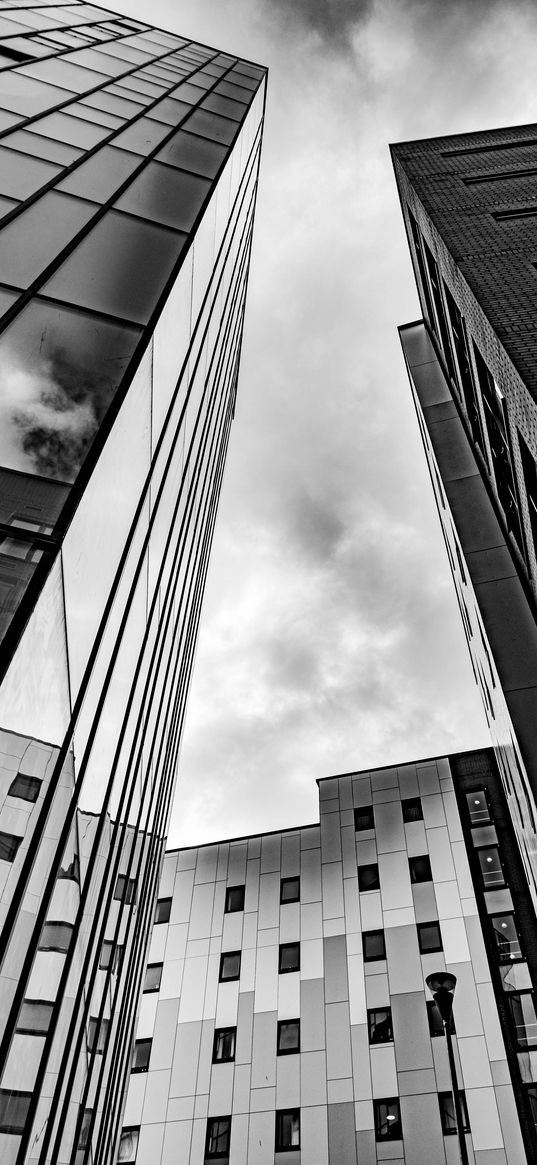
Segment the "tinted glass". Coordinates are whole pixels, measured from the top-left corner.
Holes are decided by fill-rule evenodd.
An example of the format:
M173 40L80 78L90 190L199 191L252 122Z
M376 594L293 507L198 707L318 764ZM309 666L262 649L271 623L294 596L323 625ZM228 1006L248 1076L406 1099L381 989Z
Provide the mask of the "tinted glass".
M280 901L283 904L289 902L297 902L300 898L300 877L294 877L292 878L286 878L281 880Z
M205 110L198 109L194 111L185 124L188 131L210 139L228 144L232 142L237 132L238 127L236 122Z
M22 76L19 72L5 71L0 74L0 107L26 116L33 116L64 102L75 96L74 92L48 84L30 77Z
M72 61L65 57L56 57L27 66L20 71L27 76L37 78L59 86L74 93L81 93L108 81L107 73L93 71L79 67ZM63 99L67 97L66 93Z
M143 155L149 154L162 140L169 132L169 126L165 125L160 122L142 116L133 124L124 130L114 138L114 146Z
M220 974L220 980L222 981L239 978L240 972L240 968L241 956L240 952L228 952L221 955Z
M197 137L182 130L178 130L156 155L156 159L171 165L179 167L210 178L215 176L228 153L227 148L221 144Z
M235 1059L236 1027L231 1028L217 1029L215 1033L213 1048L213 1062L229 1062Z
M219 82L215 90L215 94L221 94L234 100L240 102L245 103L249 102L250 98L249 92L245 91L244 87L234 84L226 79Z
M32 132L57 139L83 149L90 148L109 135L110 131L107 127L95 125L62 112L56 112L32 124Z
M22 799L33 803L37 800L41 786L41 780L33 776L27 776L22 773L18 773L8 789L8 795Z
M187 116L190 111L190 106L187 104L174 99L170 97L166 97L155 105L152 109L148 111L148 117L153 118L170 126L176 126Z
M134 903L136 896L136 880L133 878L128 878L124 875L118 875L114 895L114 899L118 900L127 905Z
M439 925L435 922L418 924L418 933L419 945L421 953L426 953L429 951L437 951L442 949L442 943Z
M295 971L299 970L300 966L300 943L289 943L287 944L281 944L279 950L279 969L280 973Z
M221 114L237 122L241 121L246 110L245 106L234 100L212 91L203 101L203 108L216 113Z
M364 961L370 961L383 960L386 956L384 934L383 930L363 932L363 941Z
M118 1157L118 1162L133 1162L136 1160L139 1138L139 1127L130 1127L122 1130L120 1137Z
M7 148L15 149L32 156L36 156L60 165L68 165L80 157L83 151L73 146L23 130L18 130L8 136L3 143Z
M117 150L111 145L105 145L63 179L58 185L57 189L103 202L107 201L141 163L140 156L121 150Z
M0 1088L0 1132L14 1134L23 1133L31 1100L33 1093Z
M15 858L22 839L21 837L0 831L0 860L8 862L12 862Z
M298 1052L300 1048L300 1020L279 1021L278 1025L277 1040L277 1048L278 1054L293 1053Z
M498 956L501 962L510 962L522 958L522 952L513 914L496 915L492 920L497 946Z
M68 949L70 943L73 928L71 924L60 922L50 922L45 924L42 933L39 945L39 950L48 950L64 952Z
M372 864L358 867L358 879L359 891L364 892L378 890L380 886L378 865Z
M165 923L169 921L171 910L172 898L164 898L157 901L155 911L155 923Z
M6 196L10 196L16 199L26 199L60 173L61 167L23 154L15 152L0 146L0 169L1 193Z
M354 809L355 831L369 830L374 828L374 816L373 805Z
M157 991L160 987L162 972L162 964L152 964L147 967L145 975L143 990L145 992Z
M76 235L95 213L97 209L95 204L50 191L25 210L23 219L16 218L0 230L0 269L6 282L25 289L41 274L48 265Z
M149 1064L152 1040L150 1039L144 1039L135 1041L132 1068L132 1072L141 1071L147 1071Z
M71 113L81 119L90 121L93 124L97 124L112 128L118 128L124 124L124 118L93 106L88 105L86 101L80 101L69 106Z
M154 162L149 162L142 172L138 175L116 203L117 209L129 212L187 232L191 229L210 189L210 182L206 179Z
M496 846L480 849L477 852L485 888L490 888L495 886L504 884L504 877L498 849Z
M245 908L244 907L245 888L242 884L241 886L230 887L226 889L225 909L225 913L241 911Z
M409 866L411 883L417 883L432 880L432 875L429 855L423 855L409 859Z
M373 1044L387 1042L391 1042L393 1038L392 1020L390 1008L368 1010L368 1020L369 1042Z
M485 793L483 790L479 790L466 794L466 798L470 817L471 824L475 825L487 823L491 820Z
M276 1113L276 1151L280 1151L291 1148L298 1149L300 1146L300 1112L297 1108L293 1110L281 1110Z
M409 823L423 819L422 807L420 798L409 798L402 800L402 805L403 823Z
M52 1002L33 1001L25 1000L22 1005L17 1022L17 1031L22 1032L40 1034L45 1034L49 1027L52 1015L53 1006Z
M217 1118L210 1118L207 1125L206 1148L205 1152L206 1158L217 1158L226 1155L229 1151L230 1141L231 1117L219 1117Z
M85 97L84 101L86 105L100 109L126 119L130 119L136 116L138 112L142 109L142 105L131 100L128 100L113 94L108 89L96 92Z
M399 1102L397 1098L393 1098L385 1100L374 1100L375 1131L375 1136L377 1141L382 1141L390 1139L400 1139L402 1135Z

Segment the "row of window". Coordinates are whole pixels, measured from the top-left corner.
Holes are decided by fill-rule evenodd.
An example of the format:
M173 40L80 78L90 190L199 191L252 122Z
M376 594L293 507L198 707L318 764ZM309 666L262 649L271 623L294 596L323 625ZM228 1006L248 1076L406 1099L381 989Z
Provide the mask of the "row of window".
M245 902L245 884L228 887L226 891L224 913L233 913L243 911ZM288 904L300 901L300 877L281 878L280 887L280 904ZM171 911L172 897L157 899L154 920L155 924L165 923L169 922ZM125 880L118 879L118 884L116 888L115 898L123 898L125 890L123 884ZM127 889L127 901L132 901L135 893L135 879L129 879L133 889Z
M401 798L401 804L403 823L412 823L423 819L423 814L421 800L419 797ZM374 810L373 804L359 807L354 810L354 815L355 831L361 831L375 829Z

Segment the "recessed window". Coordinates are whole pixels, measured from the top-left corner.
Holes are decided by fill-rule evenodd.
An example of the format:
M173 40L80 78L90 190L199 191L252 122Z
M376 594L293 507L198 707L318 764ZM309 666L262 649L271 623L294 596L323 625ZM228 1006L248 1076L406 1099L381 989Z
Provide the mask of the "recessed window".
M362 937L363 947L364 962L368 962L382 960L386 959L385 938L383 929L374 931L364 932Z
M124 904L129 905L135 902L136 894L136 878L128 878L124 875L119 874L117 880L116 887L114 895L114 899L120 901Z
M506 914L499 914L491 917L491 921L497 946L497 952L500 963L510 963L524 958L516 925L514 914L508 913Z
M279 973L281 974L300 970L300 942L280 944L279 949Z
M277 1055L284 1055L296 1053L300 1051L300 1019L278 1021L277 1030Z
M439 1093L439 1102L443 1135L457 1135L457 1125L454 1100L452 1091ZM470 1131L468 1115L465 1097L465 1093L459 1089L459 1098L462 1110L463 1124L463 1131L466 1133Z
M531 1117L531 1122L536 1132L537 1132L537 1084L529 1084L526 1089L530 1111Z
M77 1150L85 1150L89 1147L93 1109L88 1108L84 1110L78 1136L77 1145ZM78 1162L78 1153L76 1159Z
M0 1133L19 1134L24 1132L28 1113L32 1096L31 1092L4 1089L0 1089Z
M401 1139L402 1135L399 1101L397 1098L374 1100L375 1138L377 1142L395 1139Z
M215 1029L212 1063L229 1062L233 1062L235 1058L236 1038L237 1027Z
M140 1126L132 1126L126 1127L122 1130L120 1137L118 1157L118 1163L132 1163L136 1161L139 1140Z
M211 1160L229 1156L230 1148L231 1120L231 1116L225 1116L223 1117L213 1117L208 1119L207 1126L205 1154L205 1159Z
M114 973L117 971L123 954L123 946L116 944L112 941L108 940L104 940L102 946L99 964L99 968L105 970L112 969Z
M537 1016L533 991L515 992L509 991L505 997L514 1025L518 1046L522 1048L532 1048L537 1046Z
M409 863L410 879L413 884L432 880L432 875L429 855L422 855L413 858L409 858Z
M505 885L505 879L498 847L494 845L481 848L476 851L481 870L484 889L491 889Z
M372 805L366 806L355 808L354 815L355 830L358 831L370 830L374 829L374 812L373 807Z
M298 902L300 899L300 878L298 877L290 877L281 879L280 892L280 904Z
M291 1110L280 1110L276 1112L275 1151L296 1150L300 1149L300 1109L293 1109Z
M169 921L171 911L172 897L166 898L158 899L156 903L155 914L154 920L155 924L166 923Z
M73 931L73 925L65 922L46 922L43 928L39 944L39 950L53 951L65 953L69 947Z
M402 807L403 823L412 823L423 819L423 815L421 799L418 796L413 798L408 798L401 800Z
M141 1039L135 1041L134 1048L132 1066L131 1070L133 1073L138 1072L145 1072L148 1070L152 1043L152 1039Z
M143 988L144 993L154 992L160 989L163 965L161 962L156 964L149 964L146 969Z
M225 902L225 913L244 911L245 889L245 885L227 887Z
M430 1037L444 1036L444 1028L442 1018L438 1008L434 1000L427 1000L427 1011ZM453 1015L453 1011L451 1014L449 1028L451 1034L455 1034L455 1028Z
M484 790L477 790L466 794L466 799L470 817L470 821L472 826L490 823L491 819L485 792Z
M422 923L417 925L418 938L420 953L425 954L431 952L441 951L443 949L440 928L438 922Z
M94 1017L90 1017L89 1021L87 1043L87 1049L90 1053L95 1051L100 1054L103 1052L109 1025L110 1019Z
M13 862L15 858L22 839L22 837L13 835L0 831L0 859L9 862Z
M219 977L219 982L224 982L238 980L240 976L241 954L240 950L232 952L226 952L221 955Z
M16 1031L20 1033L41 1035L46 1033L49 1029L54 1003L36 1000L25 1000L22 1005L18 1018Z
M42 781L36 777L25 775L19 772L12 782L8 790L8 795L22 799L31 802L37 801Z
M380 889L379 870L377 864L358 866L358 879L359 891L364 892L371 891Z
M368 1021L369 1043L372 1044L384 1043L393 1041L393 1031L391 1009L387 1008L368 1009L367 1014Z

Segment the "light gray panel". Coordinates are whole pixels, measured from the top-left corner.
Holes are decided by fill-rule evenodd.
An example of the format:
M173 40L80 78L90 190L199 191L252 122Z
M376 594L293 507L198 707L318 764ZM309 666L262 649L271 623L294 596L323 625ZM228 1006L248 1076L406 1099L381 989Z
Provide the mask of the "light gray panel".
M215 886L214 882L205 881L194 886L192 897L192 906L188 939L193 940L210 936L213 905ZM216 854L214 864L216 864Z
M228 880L229 884L241 884L245 881L248 846L246 842L240 842L236 844L230 844L228 867Z
M382 853L406 849L406 842L403 824L400 800L376 805L375 810L375 822L378 853Z
M213 1064L212 1067L208 1115L215 1116L232 1112L234 1063Z
M153 1072L147 1073L147 1081L142 1119L142 1123L154 1123L165 1122L167 1113L167 1107L170 1085L170 1071L163 1071Z
M349 999L349 993L347 972L346 943L345 935L338 935L324 939L325 994L326 1003L340 1002Z
M356 1165L357 1160L356 1153L356 1142L354 1116L354 1103L341 1103L339 1104L332 1104L328 1106L328 1126L329 1160L342 1165Z
M391 995L396 994L421 990L423 982L421 961L418 947L417 932L412 925L389 928L385 931L388 975Z
M398 1072L398 1091L399 1095L418 1095L435 1092L437 1086L434 1068L412 1071Z
M279 872L281 867L281 834L266 835L261 838L261 873Z
M190 915L192 891L194 882L194 869L178 872L176 877L173 897L170 914L170 923L181 923L189 921Z
M195 883L208 883L216 881L216 877L218 858L218 846L214 845L201 848L198 853L198 859L196 864Z
M419 1069L428 1069L433 1067L431 1040L429 1032L425 997L423 991L418 992L393 995L391 1001L397 1071L401 1072Z
M347 1003L334 1003L325 1006L326 1028L327 1074L328 1079L334 1079L352 1076L352 1069L349 1010Z
M322 864L322 883L323 919L342 918L344 914L343 881L341 861Z
M276 1083L276 1034L277 1012L261 1012L254 1015L252 1058L252 1075L251 1084L252 1088L273 1087Z
M341 844L339 802L336 802L335 806L336 812L323 812L321 815L321 853L323 862L328 862L339 861L341 858Z
M382 904L384 910L393 909L412 906L413 902L408 862L406 851L379 854L378 862L379 870Z
M495 1090L496 1100L498 1108L504 1143L509 1163L519 1161L524 1161L524 1151L520 1127L513 1093L511 1085L497 1087Z
M252 1057L253 1014L254 1006L254 992L245 992L239 994L236 1049L235 1062L238 1064L251 1062Z
M301 830L300 837L301 851L318 848L320 849L320 826L318 825L305 827Z
M327 1113L326 1105L321 1106L311 1106L302 1110L301 1115L301 1155L305 1165L329 1165L328 1146Z
M301 901L306 902L321 901L321 872L320 849L311 849L301 851Z
M249 1064L241 1065L236 1064L234 1075L233 1112L248 1113L250 1108L250 1086L251 1068Z
M170 1088L170 1096L184 1096L193 1095L196 1091L196 1081L198 1065L198 1058L202 1025L201 1020L189 1023L183 1023L178 1025L173 1068L172 1069Z
M300 1054L300 1103L302 1107L327 1103L326 1066L326 1059L324 1051L314 1051Z
M412 889L416 922L422 922L438 920L438 911L433 881L413 884Z
M300 874L300 836L298 832L286 833L282 835L281 864L281 873L282 877L290 877Z
M277 1056L276 1089L276 1108L295 1107L300 1107L300 1055Z
M245 907L245 911L257 911L258 907L259 891L259 883L260 859L249 859L247 865L246 874Z
M259 929L279 927L279 904L280 878L279 873L262 873L260 877L259 886L259 908L258 925Z
M351 1026L352 1058L353 1062L355 1101L370 1101L372 1094L372 1087L370 1063L368 1029L365 1023Z
M218 880L227 878L228 871L229 849L229 843L223 841L218 848L218 856L216 878Z
M175 1039L177 1027L177 1019L179 1007L179 998L159 1000L151 1050L151 1066L152 1070L168 1068L172 1067Z
M301 1041L301 1050L306 1052L325 1048L324 992L324 983L322 979L301 980L300 989Z
M415 763L403 766L398 766L398 780L401 798L415 797L419 793L416 769Z
M504 1149L493 1149L489 1150L478 1150L475 1154L475 1161L476 1165L507 1165L508 1161ZM512 1158L513 1161L523 1160L522 1158ZM509 1164L511 1159L510 1157Z
M197 1082L196 1085L196 1092L197 1096L209 1093L211 1072L212 1050L213 1046L215 1025L213 1020L203 1020L199 1054Z
M425 1094L427 1095L400 1096L401 1119L406 1160L414 1165L431 1165L436 1162L441 1163L445 1162L444 1143L441 1127L437 1093Z

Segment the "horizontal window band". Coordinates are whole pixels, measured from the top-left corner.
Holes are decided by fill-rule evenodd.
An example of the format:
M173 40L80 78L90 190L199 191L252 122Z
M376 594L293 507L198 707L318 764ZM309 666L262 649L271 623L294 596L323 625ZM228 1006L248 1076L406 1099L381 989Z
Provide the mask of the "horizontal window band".
M462 178L463 183L468 186L477 184L514 179L520 177L528 177L537 175L537 167L510 170L471 176Z
M492 216L497 222L521 218L537 217L537 205L534 206L526 207L521 207L503 211L492 212Z
M446 158L460 156L470 155L475 153L488 152L504 149L513 149L537 145L537 136L531 138L521 139L514 141L492 143L443 151L441 155Z

